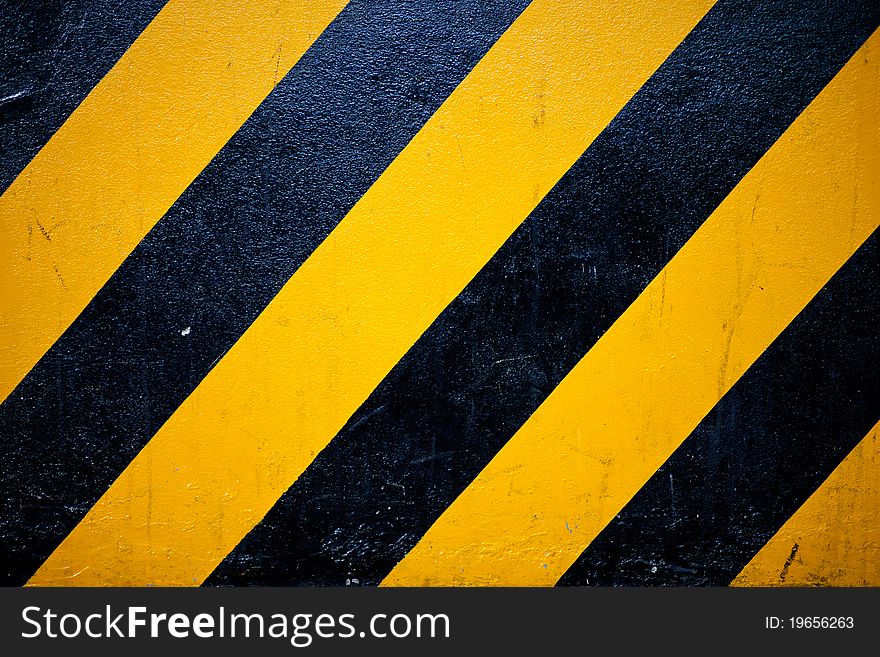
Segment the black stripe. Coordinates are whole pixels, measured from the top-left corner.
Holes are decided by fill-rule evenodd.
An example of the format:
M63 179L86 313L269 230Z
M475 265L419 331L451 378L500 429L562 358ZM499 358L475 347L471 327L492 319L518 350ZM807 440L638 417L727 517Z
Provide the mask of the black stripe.
M734 386L613 521L600 534L561 579L560 585L727 585L880 419L880 344L877 328L880 311L880 267L878 239L876 232Z
M125 262L77 320L0 408L0 433L5 440L3 511L0 521L0 553L4 553L3 578L10 583L27 579L267 304L309 254L329 233L526 5L526 0L458 0L454 3L417 0L357 0L348 5L289 74Z
M880 5L820 0L752 3L733 0L717 4L481 272L420 339L309 468L209 578L208 584L377 583L390 571L629 304L862 43L880 22Z
M100 81L165 4L167 0L131 0L124 2L105 0L17 0L5 4L0 15L0 53L2 57L0 83L0 193L5 190L93 88Z

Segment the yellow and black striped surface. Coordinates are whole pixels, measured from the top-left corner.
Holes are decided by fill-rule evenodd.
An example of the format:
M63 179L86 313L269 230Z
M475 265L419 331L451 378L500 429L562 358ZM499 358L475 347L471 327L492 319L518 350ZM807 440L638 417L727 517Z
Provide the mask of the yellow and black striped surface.
M880 474L876 463L880 401L880 31L880 5L874 0L671 0L647 4L608 0L285 0L49 1L17 4L0 28L4 58L0 105L0 268L0 434L3 448L0 550L4 585L880 585Z

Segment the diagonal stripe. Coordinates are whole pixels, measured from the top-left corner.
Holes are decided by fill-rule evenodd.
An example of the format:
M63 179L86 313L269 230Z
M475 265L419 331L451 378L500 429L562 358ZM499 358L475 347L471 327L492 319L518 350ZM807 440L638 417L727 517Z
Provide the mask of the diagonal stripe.
M879 33L872 38L747 175L692 238L576 366L534 414L383 582L387 585L553 585L735 382L879 224L880 198L876 193L880 158L873 132L880 96Z
M565 585L727 585L869 431L880 414L880 341L876 341L876 318L880 308L880 256L877 230L742 377L637 494L589 546L559 582Z
M874 557L880 550L880 451L878 447L880 428L878 423L831 475L766 544L731 583L736 586L880 586L880 562Z
M0 79L0 170L0 194L4 191L70 115L162 8L167 0L130 0L124 3L111 0L30 0L15 2L14 8L7 5L0 16L0 47L3 75Z
M814 2L718 3L469 285L408 352L332 442L208 581L216 583L343 583L347 578L370 584L380 581L485 465L728 193L872 32L880 18L880 9Z
M290 73L135 250L69 330L24 381L0 411L0 433L14 437L7 448L14 455L2 464L13 483L0 546L16 545L17 576L28 578L242 334L304 261L353 206L518 15L526 0L465 0L452 3L425 3L421 0L357 1L349 4ZM243 379L232 381L234 396L260 395L261 382L246 392ZM264 342L253 364L276 358ZM48 471L35 484L34 473ZM17 547L26 536L27 551ZM254 435L245 433L249 450ZM259 491L266 472L259 472Z
M75 583L139 583L183 584L202 581L296 478L418 336L486 261L705 12L709 3L667 3L647 11L624 2L607 2L586 13L581 6L542 0L531 5L496 44L227 355L34 577L33 584L59 582L76 572ZM585 72L584 59L594 64Z
M0 199L0 244L6 256L0 263L0 280L4 280L0 329L0 399L4 399L66 329L125 258L297 60L344 5L346 0L220 2L209 0L172 0L5 192Z

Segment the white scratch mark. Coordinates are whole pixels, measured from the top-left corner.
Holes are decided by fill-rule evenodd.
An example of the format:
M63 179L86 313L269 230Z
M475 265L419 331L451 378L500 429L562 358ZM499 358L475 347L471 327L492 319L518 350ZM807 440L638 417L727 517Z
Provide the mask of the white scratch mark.
M494 366L495 365L503 363L516 361L527 360L537 358L537 354L534 355L520 356L500 359L493 362Z

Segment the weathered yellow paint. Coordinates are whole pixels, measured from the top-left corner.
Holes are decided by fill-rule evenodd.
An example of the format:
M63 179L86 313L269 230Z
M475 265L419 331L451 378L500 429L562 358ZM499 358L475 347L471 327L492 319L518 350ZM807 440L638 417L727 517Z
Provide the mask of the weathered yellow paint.
M71 323L132 250L346 4L348 0L249 0L242 2L207 0L171 0L0 198L0 279L3 283L0 299L0 400L5 398Z
M846 458L823 484L784 525L733 581L732 586L880 586L880 561L875 557L880 551L880 423L872 430Z
M608 524L722 396L877 226L880 221L880 156L876 119L880 105L880 34L875 34L773 147L466 490L388 576L383 585L553 585L597 535Z
M622 0L594 4L588 12L579 4L540 0L528 7L330 236L302 266L264 312L36 574L29 584L119 585L130 584L194 585L201 582L290 486L412 344L514 230L711 6L711 0L683 0L638 7Z

